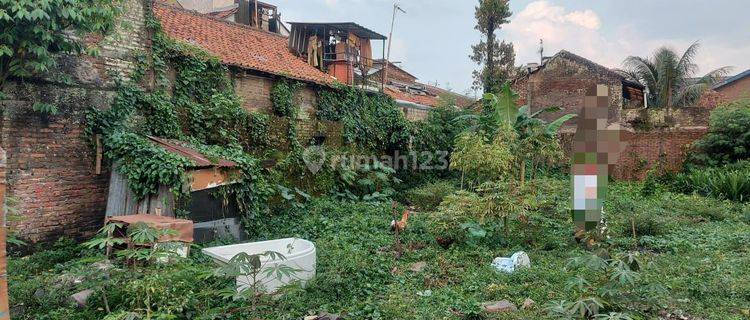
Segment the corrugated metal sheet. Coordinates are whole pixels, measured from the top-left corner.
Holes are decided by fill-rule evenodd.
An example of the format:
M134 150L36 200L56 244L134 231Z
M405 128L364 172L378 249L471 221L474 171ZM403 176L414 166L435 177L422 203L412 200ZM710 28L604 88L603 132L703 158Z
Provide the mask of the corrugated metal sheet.
M149 139L158 145L170 152L183 156L193 162L196 168L218 167L221 168L232 168L238 166L235 162L223 159L218 159L218 162L214 162L197 150L184 146L178 141L149 136L148 137Z

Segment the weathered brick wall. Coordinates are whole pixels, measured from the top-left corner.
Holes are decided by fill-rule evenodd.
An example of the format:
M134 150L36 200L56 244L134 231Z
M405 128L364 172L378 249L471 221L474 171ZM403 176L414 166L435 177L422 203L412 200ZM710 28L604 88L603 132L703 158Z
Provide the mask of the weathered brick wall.
M341 124L316 120L317 92L318 88L311 85L306 85L295 95L295 103L302 108L297 123L298 140L304 146L308 145L316 136L326 136L326 144L332 146L341 146ZM249 73L242 71L234 71L232 77L235 93L242 98L244 108L249 111L269 114L273 114L273 104L270 97L272 88L278 79ZM270 124L271 145L278 149L289 150L288 127L288 119L271 116Z
M558 106L563 109L558 112L541 114L541 118L545 120L550 121L570 113L578 114L582 106L586 91L589 86L599 84L607 84L610 90L611 102L611 108L609 114L609 122L618 122L622 105L622 87L621 80L606 74L597 73L583 65L564 59L553 59L547 63L545 67L525 78L518 80L513 84L513 88L520 96L519 104L529 104L533 112L552 106ZM576 118L566 123L566 127L574 127L577 123Z
M273 105L270 98L271 91L274 84L277 80L273 78L241 72L233 72L232 77L234 85L235 93L243 99L243 106L246 110L270 114L273 110ZM301 119L308 119L314 116L317 103L317 95L315 89L310 86L305 86L297 93L296 100L297 105L301 107Z
M402 108L402 112L404 112L406 119L412 121L421 121L426 120L429 114L429 110L417 108L403 107Z
M95 175L93 148L83 135L85 110L90 107L108 108L114 96L114 83L108 72L115 71L127 75L135 63L134 52L148 50L150 45L148 33L144 27L146 3L139 0L126 0L124 12L114 33L102 39L89 39L101 45L101 56L97 58L64 56L60 57L58 68L49 74L22 81L11 81L4 90L9 96L7 100L2 101L1 142L8 155L8 168L9 195L20 201L17 207L20 216L18 221L11 221L10 225L21 237L33 242L54 240L60 236L77 237L85 236L96 230L103 221L108 184L108 174ZM45 116L32 110L33 101L54 104L59 110L59 115ZM72 84L61 83L61 74L72 77Z
M629 180L640 180L645 178L648 170L661 163L664 170L677 171L681 169L686 156L686 152L692 143L707 133L707 129L703 128L695 129L674 129L656 130L645 132L623 132L622 137L626 144L626 148L620 157L619 161L612 174L616 179Z
M680 171L688 151L693 142L707 133L707 128L694 127L691 128L654 129L650 131L634 131L626 128L621 134L621 139L625 143L625 147L611 173L612 177L619 180L641 180L645 178L648 170L660 163L664 165L663 169L671 171ZM572 145L573 131L561 132L560 139L562 147L566 154L566 161L569 162Z
M703 107L683 107L670 110L669 114L665 110L660 108L638 109L625 109L622 113L622 124L631 127L637 131L642 131L665 127L680 128L692 128L699 127L704 128L708 126L711 109Z
M733 83L723 87L718 90L720 94L722 94L729 101L745 98L745 99L750 98L750 77L746 77Z

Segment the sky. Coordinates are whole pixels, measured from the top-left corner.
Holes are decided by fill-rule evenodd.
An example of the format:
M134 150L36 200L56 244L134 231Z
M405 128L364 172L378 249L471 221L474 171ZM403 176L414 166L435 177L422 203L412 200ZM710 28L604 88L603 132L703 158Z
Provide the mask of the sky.
M750 20L747 15L750 4L747 0L716 0L710 1L688 0L655 1L651 0L611 1L557 0L511 0L512 21L496 33L500 39L514 43L516 55L516 65L539 61L539 39L544 39L544 55L549 56L564 49L611 68L621 67L623 59L632 55L646 57L663 45L681 52L697 40L701 46L697 59L701 74L723 66L733 66L732 75L750 69ZM482 36L475 29L474 11L476 0L402 0L398 2L406 12L397 14L392 40L391 61L401 62L400 66L417 77L422 82L433 84L461 93L475 94L470 91L472 80L471 74L477 67L469 58L472 44L478 43ZM387 36L390 28L394 0L265 0L277 5L284 21L305 22L354 22ZM373 55L379 58L383 52L378 40L373 49Z

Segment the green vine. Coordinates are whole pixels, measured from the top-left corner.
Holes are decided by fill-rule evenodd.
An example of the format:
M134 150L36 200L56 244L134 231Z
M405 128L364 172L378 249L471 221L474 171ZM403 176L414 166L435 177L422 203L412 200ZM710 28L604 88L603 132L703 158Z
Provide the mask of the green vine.
M288 137L290 144L290 148L293 154L300 154L302 147L299 141L297 124L300 113L300 107L294 102L296 95L303 86L303 84L298 82L294 82L286 79L282 79L274 84L270 95L275 114L281 117L288 117Z
M272 195L273 189L262 173L260 162L249 153L261 151L269 145L268 116L248 112L242 107L240 98L233 91L227 68L216 58L196 47L171 40L161 31L158 21L149 15L146 25L154 31L151 55L142 54L137 56L137 66L128 81L117 81L117 94L113 106L108 110L90 109L86 114L87 123L86 132L89 136L100 135L105 149L105 158L117 165L117 169L128 181L133 192L140 198L157 193L160 186L166 186L178 196L186 196L187 171L192 164L187 158L169 152L151 142L146 136L154 136L182 141L186 146L199 150L211 159L223 158L237 163L241 175L234 179L238 182L220 190L227 199L233 198L242 212L250 216L264 209L268 198ZM147 91L141 83L150 70L157 82L152 91ZM174 80L170 82L167 70L174 70Z
M343 137L347 143L353 144L363 149L373 151L382 151L405 150L408 144L410 133L410 124L396 105L394 100L385 94L368 92L352 87L342 85L330 90L323 90L318 93L318 104L317 117L322 120L339 121L343 123Z

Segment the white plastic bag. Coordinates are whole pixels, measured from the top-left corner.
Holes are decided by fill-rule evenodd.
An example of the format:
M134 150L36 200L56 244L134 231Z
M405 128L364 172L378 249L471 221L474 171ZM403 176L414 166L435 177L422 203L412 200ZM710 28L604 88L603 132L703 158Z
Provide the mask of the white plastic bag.
M513 254L510 258L506 257L498 257L493 260L492 264L497 270L508 273L512 273L521 268L530 267L530 258L524 251L520 251Z

